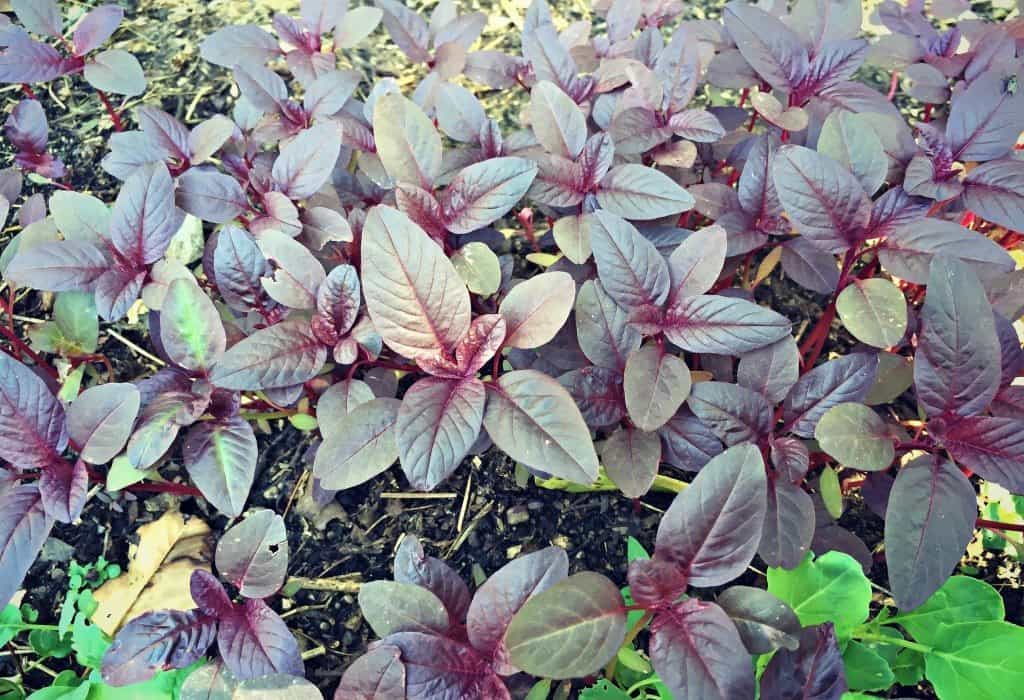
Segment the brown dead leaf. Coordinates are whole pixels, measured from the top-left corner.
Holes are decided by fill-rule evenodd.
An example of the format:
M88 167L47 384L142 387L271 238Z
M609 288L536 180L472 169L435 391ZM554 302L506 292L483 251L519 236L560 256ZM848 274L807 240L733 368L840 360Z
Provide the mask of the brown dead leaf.
M139 543L129 549L129 563L125 574L104 584L94 593L98 607L92 618L93 622L108 635L112 635L126 622L146 612L159 609L191 610L194 606L189 590L189 582L192 572L197 569L209 570L213 549L210 540L211 528L199 518L193 517L187 521L178 511L169 511L155 521L138 528Z

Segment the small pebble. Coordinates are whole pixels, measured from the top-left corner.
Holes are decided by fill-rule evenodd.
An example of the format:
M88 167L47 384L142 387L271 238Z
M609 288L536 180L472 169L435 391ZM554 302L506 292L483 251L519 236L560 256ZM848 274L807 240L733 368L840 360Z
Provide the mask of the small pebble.
M506 519L509 525L513 527L525 523L531 518L527 508L522 506L517 505L509 508L506 513Z

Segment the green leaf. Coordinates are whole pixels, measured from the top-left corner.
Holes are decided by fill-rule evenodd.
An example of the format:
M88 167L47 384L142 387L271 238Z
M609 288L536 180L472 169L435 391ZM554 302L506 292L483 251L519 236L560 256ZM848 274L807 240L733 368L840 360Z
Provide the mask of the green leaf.
M217 310L212 301L193 279L179 278L170 283L160 313L160 338L167 355L178 365L188 370L202 370L211 368L224 354L226 347L226 334Z
M23 700L25 697L25 692L20 686L13 682L5 679L0 679L0 700Z
M858 403L843 403L831 407L820 419L813 433L822 449L845 466L867 471L877 471L888 468L896 455L893 439L883 419L873 409Z
M318 427L317 419L311 415L303 413L291 414L288 419L292 426L301 431L306 432L314 430Z
M89 668L100 668L104 654L111 643L98 627L87 622L87 618L80 614L76 617L72 630L72 646L79 664Z
M881 140L872 127L870 122L861 115L841 110L836 110L831 113L822 126L817 146L819 152L832 158L852 172L867 194L873 194L885 180L888 169L888 162Z
M602 678L592 686L581 691L579 696L580 700L631 700L630 696L607 680Z
M66 404L72 401L78 394L84 374L86 364L83 363L70 372L65 380L58 393L58 398Z
M70 641L59 634L56 630L46 629L37 629L31 631L29 635L29 642L36 654L42 659L53 657L54 658L66 658L71 652L71 648Z
M838 471L829 467L825 467L822 471L819 477L819 487L820 495L828 512L834 519L838 519L842 515L843 509L843 502L842 493L838 478Z
M910 612L900 614L887 620L887 624L900 623L917 642L932 646L936 644L939 637L939 626L945 624L994 621L1002 621L1005 614L1003 598L996 589L983 581L965 576L951 576L924 604Z
M891 667L897 682L902 685L913 686L920 682L924 678L925 662L924 655L916 650L908 649L904 649L897 656Z
M478 241L468 243L457 250L451 257L452 264L471 292L486 297L495 293L500 286L502 277L499 260L493 251L484 243Z
M66 340L76 345L83 355L96 351L98 339L99 324L94 294L90 292L63 292L56 295L54 307L54 321Z
M16 605L10 604L5 607L0 613L0 647L6 646L21 630L21 626L23 621L20 609Z
M650 555L641 543L635 538L631 536L627 536L627 563L641 559L649 559Z
M108 472L107 477L106 487L108 491L118 491L139 482L148 477L159 476L154 470L145 471L136 469L127 457L122 455L114 459Z
M844 325L855 338L874 347L885 348L897 345L902 339L906 331L907 323L907 305L904 295L891 281L879 278L864 280L856 280L842 291L836 300L836 308L839 316Z
M596 672L614 656L625 637L626 612L619 591L611 581L596 572L582 572L568 578L529 599L513 618L507 630L505 640L512 664L529 674L557 679L582 677Z
M547 700L550 693L551 685L551 680L547 679L543 679L534 684L524 700Z
M884 658L861 642L851 640L843 653L843 658L848 686L854 690L882 690L890 687L896 681L888 662Z
M1024 664L1021 659L1024 648L1024 628L1004 621L964 622L950 625L939 624L934 642L936 649L925 656L925 674L940 698L980 700L1006 700L1010 698L1020 698L1024 687Z
M768 591L790 605L804 626L816 625L828 621L834 621L838 637L848 638L853 628L867 619L871 597L870 583L857 562L847 554L833 551L816 558L811 553L798 568L789 571L773 567L768 569Z

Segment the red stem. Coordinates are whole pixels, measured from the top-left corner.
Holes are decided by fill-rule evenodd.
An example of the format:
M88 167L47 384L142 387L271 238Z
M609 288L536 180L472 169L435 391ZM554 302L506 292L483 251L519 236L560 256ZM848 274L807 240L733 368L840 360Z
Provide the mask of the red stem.
M1018 524L1004 523L981 518L976 519L976 526L999 531L1024 532L1024 524Z
M122 132L124 128L121 118L110 102L106 93L101 90L97 90L97 94L113 123L114 129L118 132Z
M899 75L899 71L893 71L891 75L890 84L889 89L887 95L887 100L891 102L893 100L898 87Z

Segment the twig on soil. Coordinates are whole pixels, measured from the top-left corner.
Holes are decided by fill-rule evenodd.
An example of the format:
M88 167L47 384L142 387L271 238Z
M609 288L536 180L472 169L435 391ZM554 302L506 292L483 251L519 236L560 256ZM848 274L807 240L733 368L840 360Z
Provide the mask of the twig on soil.
M445 557L450 557L459 550L472 532L482 519L488 515L493 508L494 504L493 500L486 503L481 509L479 513L472 519L467 527L459 535L449 548Z
M447 499L453 499L458 497L458 493L449 492L427 493L385 492L381 494L381 498L387 499L406 500L424 500Z
M464 496L457 521L456 528L457 533L461 533L463 528L465 516L468 508L469 498L471 492L472 480L472 474L471 472L468 478L464 495Z
M135 353L155 363L160 366L164 366L167 364L158 357L150 353L114 330L108 329L106 332L112 337L119 341Z
M311 578L295 576L289 577L284 586L291 587L297 586L302 589L309 590L342 593L358 593L361 586L361 575L356 573L330 578Z

